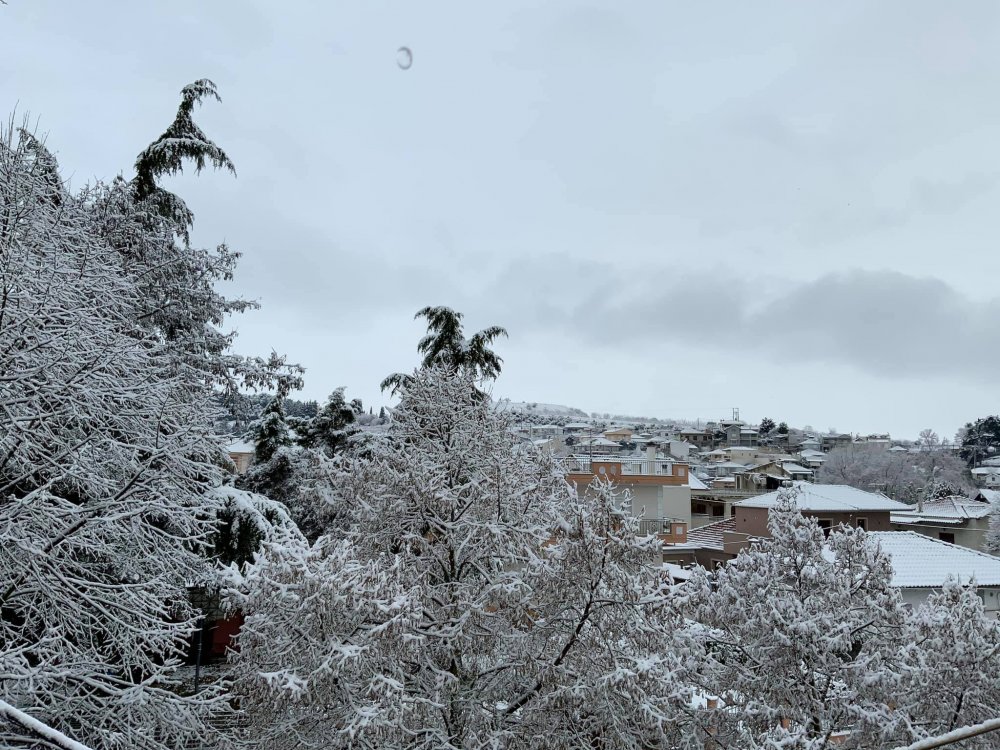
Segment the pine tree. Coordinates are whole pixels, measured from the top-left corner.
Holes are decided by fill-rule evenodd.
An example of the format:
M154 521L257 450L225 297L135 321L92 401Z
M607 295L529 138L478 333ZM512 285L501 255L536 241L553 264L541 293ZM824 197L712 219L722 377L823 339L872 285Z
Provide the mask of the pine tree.
M305 447L323 451L329 456L337 455L345 449L351 436L357 431L355 424L359 415L364 412L360 400L356 399L349 403L345 400L345 388L339 388L332 393L327 401L313 419L296 424L299 435L299 444Z
M493 380L500 375L502 360L490 347L496 339L507 336L506 330L499 326L491 326L466 339L462 327L463 314L446 307L426 307L417 312L415 318L426 318L428 331L418 344L418 351L422 356L421 364L423 368L440 367L453 374L464 373L470 375L473 381ZM389 390L394 393L407 383L410 376L402 373L396 373L387 377L381 384L382 391Z
M251 427L251 433L255 448L254 453L255 462L268 462L280 448L291 444L291 439L283 408L285 391L282 387L262 413L261 418Z

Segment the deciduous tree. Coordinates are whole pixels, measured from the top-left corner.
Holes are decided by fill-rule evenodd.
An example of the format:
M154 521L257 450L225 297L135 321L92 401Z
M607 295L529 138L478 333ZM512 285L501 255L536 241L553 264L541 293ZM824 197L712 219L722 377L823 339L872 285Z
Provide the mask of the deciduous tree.
M678 697L670 635L680 622L668 607L657 542L637 539L636 520L618 509L608 485L598 485L592 498L579 497L546 455L514 439L507 422L474 393L472 373L459 376L438 365L418 372L406 384L385 440L375 443L368 457L348 459L332 490L353 515L352 529L344 537L324 536L313 547L275 548L246 572L235 597L247 616L235 664L238 693L266 747L478 748L495 747L672 747L677 740Z

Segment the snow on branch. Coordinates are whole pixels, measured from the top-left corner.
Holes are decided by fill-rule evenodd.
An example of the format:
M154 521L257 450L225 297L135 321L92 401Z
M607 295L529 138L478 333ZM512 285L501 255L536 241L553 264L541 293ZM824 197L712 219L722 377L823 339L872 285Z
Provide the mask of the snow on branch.
M995 718L977 724L960 728L938 736L924 739L903 747L896 748L896 750L930 750L947 746L991 732L1000 730L1000 718Z
M66 750L92 750L87 746L78 742L0 699L0 715L56 747Z

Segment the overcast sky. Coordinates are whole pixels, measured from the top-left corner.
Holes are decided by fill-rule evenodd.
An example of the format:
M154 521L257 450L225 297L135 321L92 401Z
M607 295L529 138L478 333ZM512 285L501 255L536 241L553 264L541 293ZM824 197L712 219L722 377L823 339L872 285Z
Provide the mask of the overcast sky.
M465 312L470 331L494 323L507 326L511 337L497 348L506 361L494 395L613 412L677 418L720 418L738 406L744 418L910 437L926 426L950 437L962 422L999 411L1000 343L1000 4L993 2L536 2L266 2L9 0L0 10L0 102L36 118L74 185L128 171L137 153L171 122L183 84L211 77L224 99L199 109L195 120L231 155L239 174L186 175L170 184L196 211L198 244L225 242L245 253L233 293L260 300L264 308L237 321L241 352L282 352L308 368L305 396L321 399L337 385L379 407L378 382L389 372L413 368L422 326L411 317L424 304L446 304ZM414 51L410 70L397 67L395 50L404 44Z

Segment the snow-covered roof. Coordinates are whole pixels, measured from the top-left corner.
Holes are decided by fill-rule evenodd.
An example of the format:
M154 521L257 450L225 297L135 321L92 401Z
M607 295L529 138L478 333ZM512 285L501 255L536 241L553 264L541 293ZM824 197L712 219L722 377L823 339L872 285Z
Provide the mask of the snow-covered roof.
M991 511L991 503L952 498L945 498L924 503L922 512L918 512L917 506L910 506L909 511L891 514L892 523L911 524L927 522L943 522L959 523L967 519L979 519L988 516Z
M884 552L891 556L893 572L892 585L901 588L940 588L949 576L958 579L960 583L968 583L973 577L980 586L1000 586L1000 558L909 531L892 531L888 532L870 532L869 536L878 542Z
M665 548L674 549L707 549L724 550L724 533L735 531L735 518L730 517L688 531L686 542L675 544L665 544Z
M907 452L907 448L898 445L888 449L892 452Z
M232 453L254 453L255 447L253 444L243 440L239 440L229 443L226 447L227 452Z
M692 576L692 571L681 566L675 563L668 563L663 563L663 568L671 577L674 581L686 581Z
M691 490L704 490L708 489L707 485L694 473L689 473L688 478L688 485Z
M744 464L728 461L725 462L717 463L711 465L719 468L723 468L746 470L748 467Z
M977 497L981 496L986 503L995 503L1000 497L1000 491L988 489L980 489L978 492Z
M592 425L586 423L576 422L565 424L565 428L580 429L589 429Z
M813 457L822 458L826 459L826 455L821 451L816 450L812 449L805 449L798 454L803 458L809 458Z
M614 446L619 447L619 443L612 441L602 437L598 437L593 439L588 442L589 445L598 446Z
M813 474L812 470L808 468L792 462L783 462L782 465L783 470L790 474Z
M804 482L794 482L793 486L799 490L795 498L798 509L804 511L852 512L857 511L905 511L912 507L893 500L879 493L865 491L844 485L824 484L815 484ZM748 508L771 508L776 504L784 491L780 490L739 501L735 505Z
M984 466L980 467L974 468L970 471L974 475L991 475L1000 473L1000 467L996 466Z

